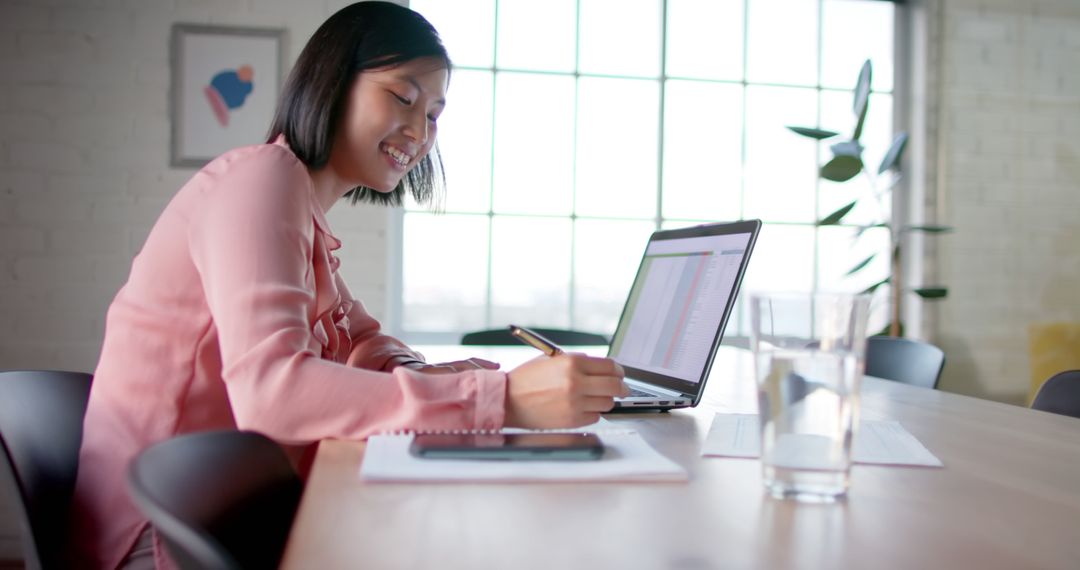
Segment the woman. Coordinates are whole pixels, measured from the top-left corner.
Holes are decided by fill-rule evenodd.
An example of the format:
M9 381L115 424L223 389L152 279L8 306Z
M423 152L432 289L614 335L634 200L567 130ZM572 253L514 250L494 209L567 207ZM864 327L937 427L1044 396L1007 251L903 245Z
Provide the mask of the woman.
M342 198L399 205L406 190L423 202L431 199L442 179L439 163L430 156L449 79L450 61L434 29L419 14L387 2L362 2L342 9L319 28L303 50L286 86L266 144L232 150L205 166L178 193L159 218L109 310L104 343L87 412L75 499L78 560L93 567L147 567L169 565L147 521L138 513L125 492L125 471L132 456L151 443L183 433L209 429L253 429L293 447L294 460L323 438L361 439L382 429L568 428L593 422L624 392L621 367L607 359L571 355L536 359L504 374L494 364L474 359L432 366L396 339L384 335L337 275L339 241L333 236L324 213Z

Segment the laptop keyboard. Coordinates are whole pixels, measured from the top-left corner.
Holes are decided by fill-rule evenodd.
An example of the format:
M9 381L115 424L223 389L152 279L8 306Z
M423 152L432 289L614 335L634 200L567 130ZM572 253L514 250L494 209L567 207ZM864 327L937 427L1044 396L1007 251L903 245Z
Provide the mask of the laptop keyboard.
M658 397L656 394L647 392L631 387L630 388L630 392L629 397L650 397L654 398Z

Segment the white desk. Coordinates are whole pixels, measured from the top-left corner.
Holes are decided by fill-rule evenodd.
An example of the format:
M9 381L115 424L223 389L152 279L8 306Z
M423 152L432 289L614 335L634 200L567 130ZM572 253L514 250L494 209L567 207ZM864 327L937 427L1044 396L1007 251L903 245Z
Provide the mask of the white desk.
M945 469L854 466L848 500L834 505L807 505L771 499L762 493L760 466L757 460L699 457L714 411L754 412L756 399L748 352L722 347L700 407L668 413L608 414L609 420L637 428L652 445L690 471L690 483L502 484L364 484L357 478L364 446L358 442L327 441L320 447L287 548L282 568L536 568L545 570L619 568L1080 568L1080 420L876 379L865 379L863 393L864 419L897 419L945 463ZM525 349L420 348L431 360L476 355L512 363L533 355Z

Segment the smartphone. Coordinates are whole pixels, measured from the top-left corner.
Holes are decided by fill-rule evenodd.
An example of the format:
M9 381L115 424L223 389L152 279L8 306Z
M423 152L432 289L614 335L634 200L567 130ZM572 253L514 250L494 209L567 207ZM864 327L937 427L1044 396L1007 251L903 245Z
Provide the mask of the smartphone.
M461 434L416 434L410 446L410 452L417 457L429 459L523 460L594 460L602 458L604 447L599 437L592 433L510 433L476 434L465 433Z

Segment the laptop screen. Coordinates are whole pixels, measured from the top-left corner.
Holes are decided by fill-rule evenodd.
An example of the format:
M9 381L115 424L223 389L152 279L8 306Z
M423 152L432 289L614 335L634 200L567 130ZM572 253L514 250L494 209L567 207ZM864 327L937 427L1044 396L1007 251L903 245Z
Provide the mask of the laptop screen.
M714 235L680 236L679 230L656 233L649 242L611 345L608 356L625 366L692 383L700 382L711 359L742 273L744 258L755 234L744 227L745 232Z

